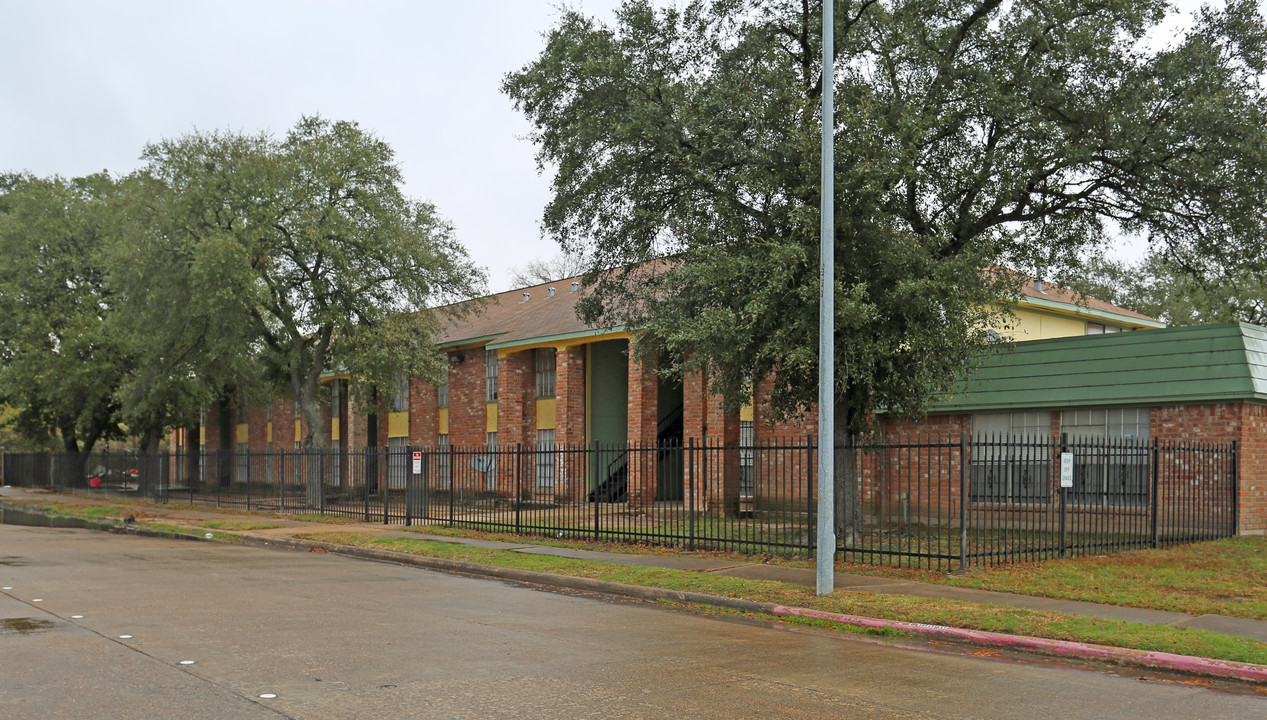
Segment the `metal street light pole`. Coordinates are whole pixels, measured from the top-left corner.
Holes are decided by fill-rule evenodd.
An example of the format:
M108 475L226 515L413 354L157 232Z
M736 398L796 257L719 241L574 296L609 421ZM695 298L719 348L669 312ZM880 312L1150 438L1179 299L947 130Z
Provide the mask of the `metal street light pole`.
M822 128L820 258L818 439L817 483L818 487L816 589L818 595L830 594L834 588L834 559L836 547L834 509L835 505L834 470L835 465L834 438L834 127L834 0L823 0L822 56Z

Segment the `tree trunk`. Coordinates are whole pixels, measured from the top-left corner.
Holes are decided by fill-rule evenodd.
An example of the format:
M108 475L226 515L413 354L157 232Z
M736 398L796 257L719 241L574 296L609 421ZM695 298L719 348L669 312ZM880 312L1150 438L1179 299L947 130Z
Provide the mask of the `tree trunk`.
M307 460L307 471L305 475L305 494L307 506L316 509L323 507L325 466L328 459L325 452L329 445L329 428L323 426L319 404L316 398L317 376L312 376L311 382L299 379L296 373L292 373L292 386L300 411L307 423L307 431L304 438L304 447Z
M221 488L229 488L231 484L232 454L235 427L233 421L231 390L225 389L218 404L218 419L220 442L220 446L217 451L216 463L217 467L215 475Z
M857 544L862 538L863 528L859 470L855 436L850 431L851 421L849 404L837 400L835 408L835 426L833 430L835 450L834 477L835 532L838 545L849 546Z

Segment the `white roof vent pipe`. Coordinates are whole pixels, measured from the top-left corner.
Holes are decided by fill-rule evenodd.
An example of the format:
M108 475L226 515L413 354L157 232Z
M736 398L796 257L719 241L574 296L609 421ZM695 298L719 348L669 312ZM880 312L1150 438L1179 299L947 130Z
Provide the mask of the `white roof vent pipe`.
M548 290L548 297L554 297L556 293L556 288L554 287L549 287Z
M529 299L531 294L527 292L523 292L522 294L522 298L521 303L526 303Z
M578 291L580 285L579 281L573 281L571 284L571 290L570 292L574 293Z

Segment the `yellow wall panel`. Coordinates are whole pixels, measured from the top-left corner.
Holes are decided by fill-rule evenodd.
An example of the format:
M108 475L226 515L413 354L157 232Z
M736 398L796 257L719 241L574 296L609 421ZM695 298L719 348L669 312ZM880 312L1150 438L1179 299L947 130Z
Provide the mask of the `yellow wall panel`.
M205 446L206 442L206 426L200 426L199 431L199 445Z
M340 440L341 425L340 418L332 418L331 425L331 440L336 441Z
M486 404L486 432L495 433L498 431L498 423L497 412L498 406L496 402Z
M536 401L537 405L536 409L537 413L536 429L541 430L556 428L556 398L543 398Z
M409 436L409 413L406 411L388 413L388 423L387 434L389 438Z
M1040 313L1017 310L1015 314L1014 326L1009 334L1017 341L1033 340L1086 335L1086 321L1084 320Z
M266 424L266 442L273 443L273 425L271 421Z
M249 441L249 424L238 424L236 427L236 443L246 445Z

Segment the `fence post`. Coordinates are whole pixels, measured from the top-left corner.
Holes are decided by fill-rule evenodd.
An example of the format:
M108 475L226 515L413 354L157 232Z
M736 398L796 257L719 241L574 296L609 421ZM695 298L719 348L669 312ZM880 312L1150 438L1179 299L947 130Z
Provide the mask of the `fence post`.
M387 475L380 479L377 474L377 468L381 465L391 466L390 452L386 452L386 456L381 463L376 459L374 464L376 471L374 479L379 491L382 500L383 512L383 525L388 524L388 507L390 492L390 483ZM409 479L412 473L412 446L407 446L404 451L405 455L401 461L408 460L410 465L405 467L405 482L406 506L408 503ZM372 452L377 453L377 447ZM408 513L408 507L405 512Z
M1160 456L1159 441L1158 437L1152 437L1151 463L1150 526L1150 533L1151 547L1155 549L1160 546L1159 537L1159 476Z
M364 452L363 473L363 486L362 490L363 500L363 520L366 524L370 522L369 498L370 496L370 484L371 480L374 476L374 470L377 464L371 461L371 453L376 452L376 448L366 447Z
M405 526L409 528L412 524L412 520L415 507L414 499L415 495L412 453L414 450L413 446L409 446L410 456L410 464L405 474ZM389 490L390 481L388 481L384 486L384 494ZM390 467L390 453L384 462Z
M516 443L515 480L515 533L519 534L521 530L522 481L522 460L523 448L522 443Z
M457 491L456 482L454 446L451 443L446 446L447 460L447 464L445 468L449 489L449 525L452 526L455 520L455 499Z
M1233 440L1230 447L1232 468L1231 476L1232 514L1232 537L1239 536L1239 490L1240 483L1239 462L1238 445L1236 440Z
M601 474L599 468L603 466L599 449L599 441L595 440L592 443L591 455L588 462L592 471L592 493L594 512L593 538L596 543L599 539L600 531L600 502L599 491Z
M251 455L248 447L246 455L245 472L247 511L250 512L252 507L251 484Z
M961 572L966 570L968 561L968 525L969 481L970 469L968 432L961 429L960 450L960 534L959 551L960 568Z
M694 436L688 438L687 451L687 472L688 494L689 537L688 546L689 550L694 551L696 546L696 517L694 471Z
M1059 530L1059 555L1062 559L1067 556L1067 494L1068 488L1062 487L1058 487L1060 509ZM1067 447L1067 433L1062 432L1060 438L1060 452L1062 456Z

